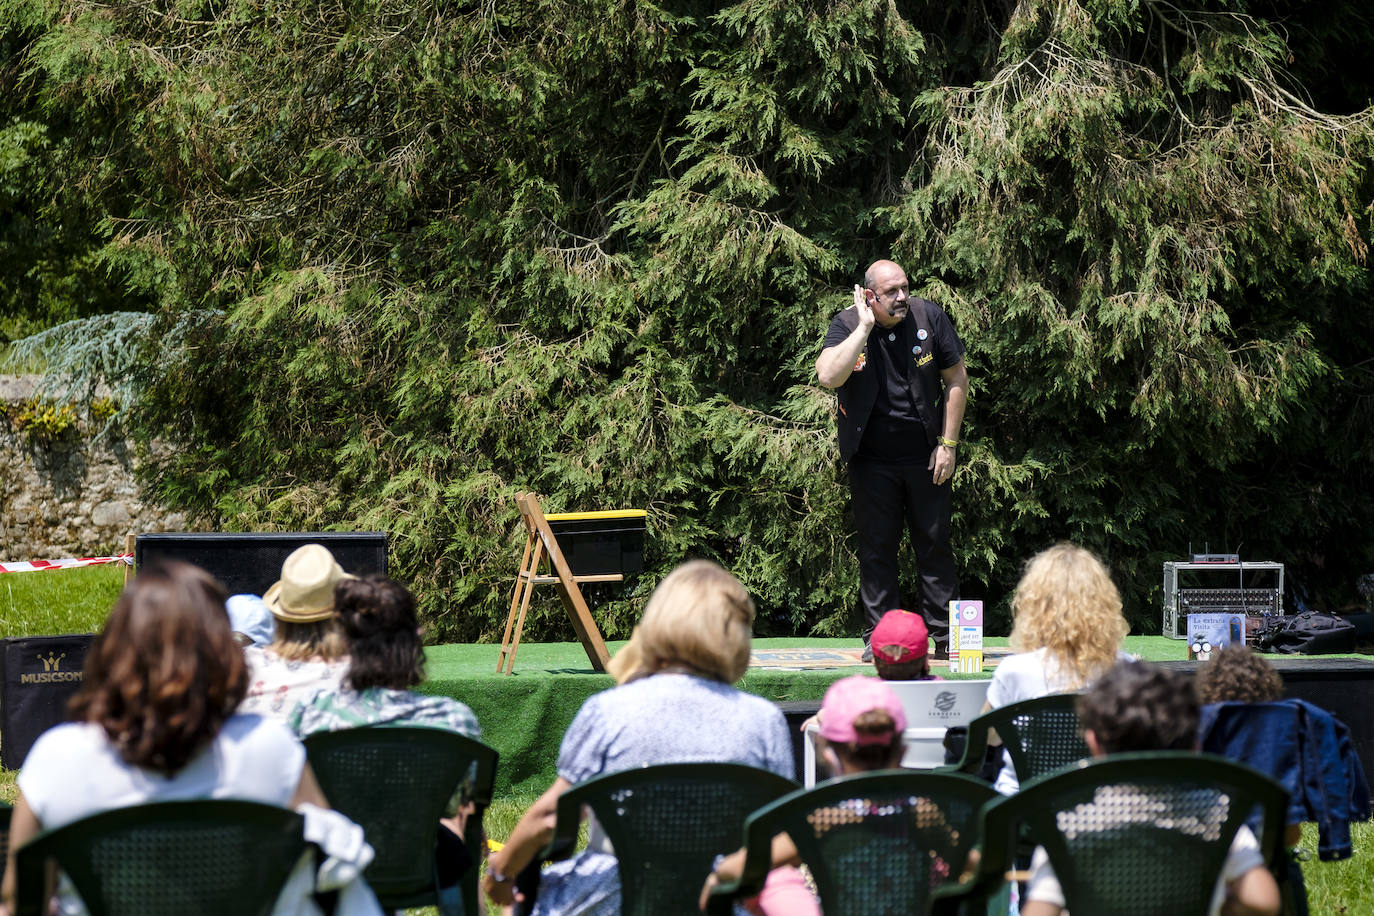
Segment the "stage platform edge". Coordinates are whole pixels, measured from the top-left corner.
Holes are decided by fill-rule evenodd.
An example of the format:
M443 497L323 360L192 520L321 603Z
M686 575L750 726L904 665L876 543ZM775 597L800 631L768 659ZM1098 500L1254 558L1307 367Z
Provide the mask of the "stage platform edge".
M614 685L610 676L592 672L578 643L522 644L513 676L496 674L497 645L438 645L427 649L428 679L419 689L426 693L451 696L471 706L482 726L484 740L500 752L496 790L497 796L537 797L555 778L557 753L564 733L586 697ZM1331 656L1269 656L1285 681L1286 696L1301 698L1330 711L1348 725L1368 780L1374 777L1374 699L1374 660L1363 657ZM872 668L845 667L825 669L750 668L740 687L784 705L792 729L816 710L831 681ZM1180 642L1159 637L1129 637L1126 651L1190 672L1199 664L1168 657L1183 648ZM791 647L853 645L855 640L760 639L755 644ZM800 761L800 733L792 735ZM611 642L607 646L613 654L624 642Z

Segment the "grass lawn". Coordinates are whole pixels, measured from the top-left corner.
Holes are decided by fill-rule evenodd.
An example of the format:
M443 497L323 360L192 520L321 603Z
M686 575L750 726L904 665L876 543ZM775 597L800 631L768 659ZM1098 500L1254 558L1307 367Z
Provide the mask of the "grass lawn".
M125 567L121 564L0 574L0 635L5 637L91 633L98 631L123 587Z

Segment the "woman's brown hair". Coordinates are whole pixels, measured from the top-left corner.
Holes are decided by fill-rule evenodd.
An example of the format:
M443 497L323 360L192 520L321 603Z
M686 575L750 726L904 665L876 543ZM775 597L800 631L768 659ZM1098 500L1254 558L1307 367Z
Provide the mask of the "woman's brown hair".
M1274 667L1243 644L1235 643L1215 652L1210 661L1198 666L1194 681L1200 703L1207 704L1231 701L1249 703L1271 702L1282 699L1284 690L1282 678Z
M413 595L400 583L380 575L371 575L361 578L344 579L335 586L335 611L348 640L350 665L344 681L355 692L374 687L403 690L419 684L424 678L424 656Z
M193 565L172 562L140 573L121 595L86 658L82 685L70 705L76 719L99 724L126 764L172 774L178 771L214 736L239 705L246 692L248 677L242 653L233 637L225 608L226 591L213 577Z

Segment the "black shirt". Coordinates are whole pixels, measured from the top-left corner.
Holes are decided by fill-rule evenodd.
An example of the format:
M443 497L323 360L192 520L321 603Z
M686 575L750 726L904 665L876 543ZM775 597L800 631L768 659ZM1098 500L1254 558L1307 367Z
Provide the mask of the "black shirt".
M887 330L876 326L870 335L868 351L883 382L878 388L877 399L857 452L858 457L882 461L903 463L924 460L930 454L921 420L912 402L908 382L908 370L911 360L905 351L904 340Z
M918 352L907 353L900 323L889 330L875 324L869 335L867 345L854 372L877 372L882 383L878 385L876 401L863 432L856 457L888 462L903 463L928 460L930 447L918 413L911 401L908 375ZM943 370L958 364L964 353L964 346L943 310L933 305L926 311L930 327L930 340L917 340L916 346L934 356L935 365ZM838 314L830 326L824 344L825 349L842 343L851 333ZM912 298L912 308L922 307L920 300ZM902 321L915 321L909 313Z

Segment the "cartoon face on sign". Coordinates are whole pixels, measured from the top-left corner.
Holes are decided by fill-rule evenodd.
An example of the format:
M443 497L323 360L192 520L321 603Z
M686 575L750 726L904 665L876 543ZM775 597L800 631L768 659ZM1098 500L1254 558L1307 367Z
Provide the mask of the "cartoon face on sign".
M967 626L981 626L983 622L983 607L981 601L960 601L955 604L957 618L956 625Z

